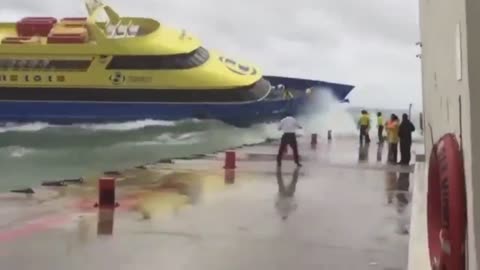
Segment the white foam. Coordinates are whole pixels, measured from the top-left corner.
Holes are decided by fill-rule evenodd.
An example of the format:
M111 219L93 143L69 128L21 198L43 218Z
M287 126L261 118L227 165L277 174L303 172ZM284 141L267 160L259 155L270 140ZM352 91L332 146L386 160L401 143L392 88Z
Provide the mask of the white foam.
M194 144L199 142L203 133L204 132L190 132L192 133L188 133L177 135L176 136L170 133L166 133L159 136L156 139L159 144L172 145L185 145Z
M21 146L7 146L9 147L1 148L0 147L0 151L4 151L7 152L7 155L12 158L21 158L30 154L34 152L35 150L30 148L26 148Z
M36 132L47 128L51 126L47 123L37 122L33 123L23 124L7 123L4 126L0 127L0 133L13 132Z
M134 121L119 123L92 124L87 124L77 125L78 127L91 130L98 131L124 131L140 129L151 126L161 126L168 127L175 126L177 122L170 121L146 119L144 120Z

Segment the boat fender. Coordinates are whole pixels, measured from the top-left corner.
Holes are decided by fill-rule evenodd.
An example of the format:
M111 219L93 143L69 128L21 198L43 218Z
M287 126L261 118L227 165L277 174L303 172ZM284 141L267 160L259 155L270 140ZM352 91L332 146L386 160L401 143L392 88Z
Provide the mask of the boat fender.
M44 186L57 187L66 186L66 185L64 181L45 181L40 185Z
M445 270L465 270L465 240L467 219L466 212L465 180L463 166L463 161L460 149L459 144L454 134L449 133L440 138L438 142L433 145L429 161L428 176L427 211L427 218L428 240L430 259L432 269Z
M113 176L122 176L122 173L118 171L106 171L105 170L104 175Z
M26 188L24 189L15 189L10 191L10 192L15 193L33 194L35 193L33 189L31 188Z
M63 182L67 184L83 184L85 182L84 178L80 177L82 178L70 179L64 179Z

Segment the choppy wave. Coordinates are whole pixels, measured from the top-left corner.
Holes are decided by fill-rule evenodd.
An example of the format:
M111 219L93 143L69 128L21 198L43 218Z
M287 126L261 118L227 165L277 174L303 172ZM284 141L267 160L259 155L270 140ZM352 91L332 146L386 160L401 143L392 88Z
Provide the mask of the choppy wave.
M46 123L34 123L22 124L8 123L0 126L0 169L2 173L0 180L0 191L12 188L38 185L40 181L84 176L101 171L124 168L152 162L161 159L187 156L218 151L247 144L259 143L271 138L278 138L282 135L277 129L277 123L254 125L248 128L237 128L219 121L194 119L179 121L167 121L147 119L120 123L88 124L66 126L50 125ZM347 104L340 104L326 91L319 97L318 104L311 116L299 119L303 125L305 133L316 132L321 134L330 129L334 130L334 134L352 135L357 134L355 119Z
M177 134L167 133L157 136L154 140L142 141L128 142L124 145L131 146L143 146L166 145L192 145L198 143L201 139L205 132L192 132L191 133Z
M152 162L160 159L180 157L213 152L245 144L258 143L268 138L280 137L275 124L255 125L249 128L237 128L218 121L192 119L172 122L168 121L146 120L121 123L96 124L63 126L49 125L45 123L15 124L10 123L1 127L0 138L0 169L2 173L0 180L0 191L18 187L38 185L42 180L49 180L83 176L107 170L115 170Z
M9 147L0 148L0 156L3 152L6 156L17 159L24 157L34 152L36 150L19 146L7 146Z
M0 127L0 133L13 132L34 132L42 130L52 126L47 123L37 122L33 123L21 124L11 123L7 123Z
M75 125L65 126L54 125L42 122L38 122L22 124L12 123L6 123L0 126L0 133L13 132L35 132L47 129L69 129L73 130L78 129L82 129L96 131L124 131L135 130L150 127L158 126L169 127L177 125L178 123L182 123L182 121L175 122L175 121L154 120L150 119L146 119L144 120L133 121L125 122L114 123L96 124L79 124ZM192 119L191 122L198 123L199 121L195 119Z
M95 124L86 124L78 125L76 126L85 129L93 130L98 131L126 131L140 129L147 127L156 126L163 126L168 127L175 126L177 122L171 121L155 120L149 119L144 120L134 121L129 122L117 123Z

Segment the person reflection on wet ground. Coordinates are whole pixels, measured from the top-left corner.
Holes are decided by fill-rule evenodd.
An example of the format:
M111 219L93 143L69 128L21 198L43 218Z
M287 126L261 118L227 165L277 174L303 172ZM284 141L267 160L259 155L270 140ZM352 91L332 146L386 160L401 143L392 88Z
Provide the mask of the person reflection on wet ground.
M369 152L369 148L370 144L361 144L359 147L359 154L358 158L359 162L363 162L368 161Z
M409 216L406 212L407 207L409 203L409 199L410 173L400 173L397 182L396 189L397 206L396 208L399 215L399 220L398 227L399 233L404 234L409 234L409 222L408 218Z
M276 175L277 179L278 187L278 197L275 206L278 212L282 219L282 220L286 220L292 211L296 210L297 204L294 199L294 194L296 190L296 185L298 181L299 172L300 168L298 166L293 173L292 180L288 186L285 185L282 174L281 168L277 167Z
M385 186L387 198L387 202L388 204L392 204L393 202L394 194L396 187L396 172L388 172L387 170L385 180Z
M382 156L384 144L383 140L382 142L378 144L377 151L377 162L381 162L382 160Z
M398 203L398 207L400 208L404 208L409 202L408 198L409 184L410 186L409 179L409 173L399 173L399 176L397 181L396 190Z

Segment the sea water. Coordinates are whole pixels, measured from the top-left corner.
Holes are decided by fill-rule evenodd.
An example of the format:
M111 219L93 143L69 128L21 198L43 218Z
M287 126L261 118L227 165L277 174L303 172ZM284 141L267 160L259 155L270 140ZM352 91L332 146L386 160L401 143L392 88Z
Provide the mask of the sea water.
M140 121L100 124L86 124L67 126L58 126L45 123L35 123L19 124L7 123L0 127L0 192L16 188L39 186L42 181L81 177L108 170L119 170L163 159L188 156L196 154L210 153L232 147L263 142L267 139L275 139L281 136L276 123L254 125L248 128L237 128L218 121L193 119L176 122L144 119ZM304 134L314 133L324 134L331 129L335 135L354 136L358 133L356 122L360 108L354 108L347 104L340 104L327 94L321 98L314 113L310 116L299 119L304 127ZM371 110L372 123L376 123L375 110ZM400 115L403 111L397 110L396 113ZM372 128L372 137L376 133Z

